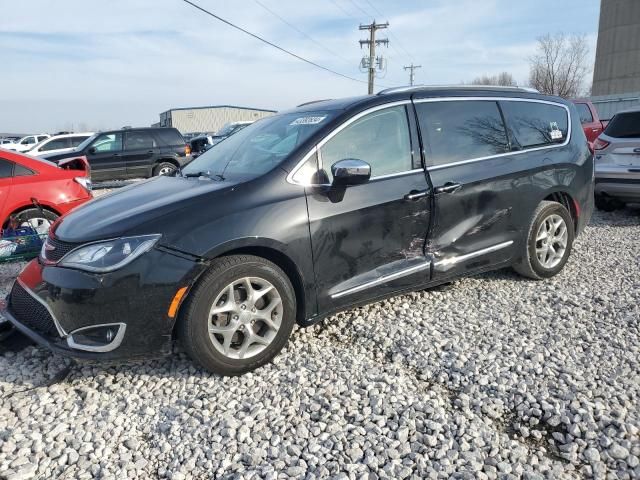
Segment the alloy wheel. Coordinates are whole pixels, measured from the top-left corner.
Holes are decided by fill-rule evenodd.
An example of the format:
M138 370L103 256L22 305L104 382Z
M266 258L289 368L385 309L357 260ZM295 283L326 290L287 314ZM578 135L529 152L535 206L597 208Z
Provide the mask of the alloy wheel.
M539 262L544 268L551 269L555 267L562 261L567 247L568 237L568 231L567 226L563 218L557 214L552 214L544 219L539 226L536 236L536 254Z
M169 175L175 171L175 169L174 167L166 166L164 167L162 167L159 171L159 175Z
M273 342L281 326L283 314L282 299L277 289L267 280L257 277L244 277L229 284L218 294L210 310L208 325L210 339L214 347L222 354L229 358L238 359L246 359L259 354Z

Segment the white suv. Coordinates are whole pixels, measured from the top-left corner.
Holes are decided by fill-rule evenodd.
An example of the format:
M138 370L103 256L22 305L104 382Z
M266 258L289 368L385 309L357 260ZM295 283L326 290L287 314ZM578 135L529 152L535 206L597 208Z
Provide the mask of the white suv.
M50 135L46 134L41 134L37 135L30 135L23 137L17 142L2 145L2 148L13 150L17 152L24 152L30 149L38 143L50 137Z
M79 133L56 135L45 140L37 144L25 152L29 155L36 156L53 153L64 153L72 150L84 141L94 135L94 132L83 132Z

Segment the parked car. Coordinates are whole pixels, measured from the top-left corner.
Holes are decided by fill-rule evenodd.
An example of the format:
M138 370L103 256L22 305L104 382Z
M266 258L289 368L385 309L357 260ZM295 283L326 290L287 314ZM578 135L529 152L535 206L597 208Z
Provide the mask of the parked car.
M0 148L4 148L4 146L9 144L14 143L14 140L7 138L0 138Z
M574 99L573 102L576 106L584 132L589 142L594 142L607 126L608 122L600 119L597 111L592 102L587 99Z
M44 141L51 136L47 134L41 134L39 135L30 135L23 137L19 140L14 143L9 143L2 145L2 148L19 152L24 152L28 150L34 146L38 143Z
M600 210L609 211L621 208L627 203L640 203L640 110L636 109L617 113L611 120L604 131L594 143L595 157L595 204Z
M24 152L32 156L40 156L46 154L63 153L71 151L85 140L94 135L94 132L83 132L85 133L62 134L58 134L43 141L37 144L30 149Z
M29 264L14 284L4 315L23 333L58 353L85 358L113 360L171 353L172 339L179 338L190 357L212 372L233 375L253 370L269 361L283 348L295 323L308 326L337 311L403 292L431 287L459 277L511 266L528 278L545 279L558 274L567 262L575 236L584 230L593 210L593 160L574 105L564 100L513 88L422 87L387 90L375 95L314 103L260 120L206 152L184 168L181 175L153 179L100 198L62 218L50 232L40 259Z
M193 158L196 158L210 148L215 145L253 123L253 121L239 121L237 122L233 122L226 125L224 127L214 134L203 134L192 138L189 142L191 149Z
M91 199L91 183L88 177L88 164L86 160L80 159L58 166L50 162L18 153L0 149L0 230L6 227L11 217L15 217L19 225L29 225L40 234L46 234L51 224L60 216ZM33 198L41 207L34 205Z
M176 128L129 128L120 130L100 132L87 139L74 149L66 153L45 155L41 157L57 163L63 159L72 158L78 156L86 156L91 166L91 176L94 181L131 178L147 178L152 176L172 174L191 160L190 149Z

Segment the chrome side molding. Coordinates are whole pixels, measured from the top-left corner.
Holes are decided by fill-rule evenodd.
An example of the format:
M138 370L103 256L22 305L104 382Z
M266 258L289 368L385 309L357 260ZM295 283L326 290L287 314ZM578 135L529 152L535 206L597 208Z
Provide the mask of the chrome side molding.
M434 263L434 268L439 271L447 270L450 267L462 262L490 253L503 249L515 243L511 240L479 250L474 251L464 255L456 256L440 260Z
M332 299L340 298L344 296L358 292L402 277L423 270L430 268L431 262L427 261L420 264L396 272L381 276L381 277L345 290L341 291L331 295Z

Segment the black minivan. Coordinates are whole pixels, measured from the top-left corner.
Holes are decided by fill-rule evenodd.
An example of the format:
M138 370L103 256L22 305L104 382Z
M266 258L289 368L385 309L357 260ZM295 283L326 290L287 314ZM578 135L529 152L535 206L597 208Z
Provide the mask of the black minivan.
M196 159L174 176L155 178L96 199L65 216L53 225L40 257L29 264L12 287L4 314L24 334L57 352L81 358L116 360L171 353L173 339L179 339L190 356L207 369L222 374L241 374L266 363L284 347L295 323L310 326L332 313L406 291L428 288L459 277L511 266L528 278L543 279L556 275L567 262L575 236L585 228L593 210L593 159L573 103L522 89L468 86L391 89L372 96L316 102L257 121Z
M125 128L120 130L99 132L84 141L72 151L58 154L43 155L41 158L57 163L61 160L85 155L91 167L91 177L93 181L134 178L148 178L152 176L169 175L183 166L191 160L191 149L177 129L168 127L145 127L143 128Z

